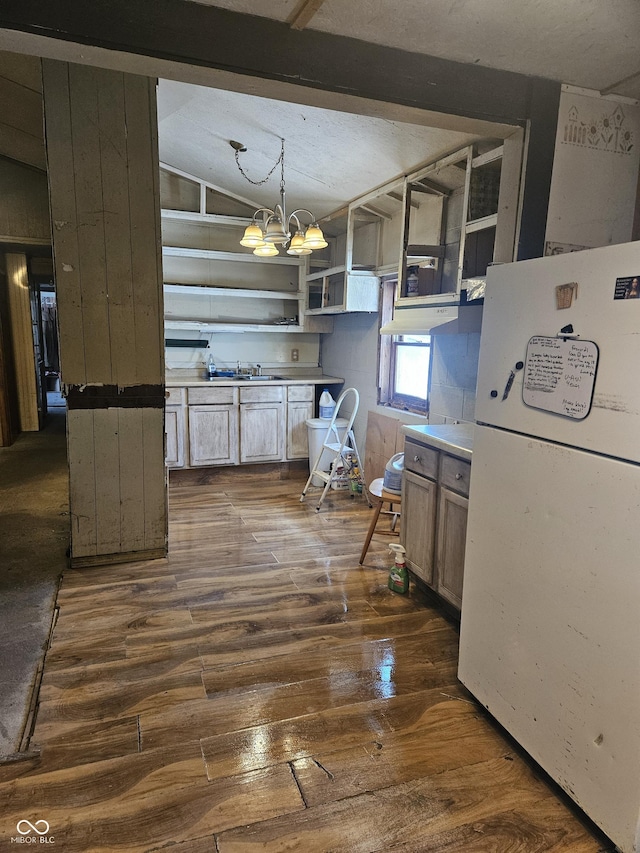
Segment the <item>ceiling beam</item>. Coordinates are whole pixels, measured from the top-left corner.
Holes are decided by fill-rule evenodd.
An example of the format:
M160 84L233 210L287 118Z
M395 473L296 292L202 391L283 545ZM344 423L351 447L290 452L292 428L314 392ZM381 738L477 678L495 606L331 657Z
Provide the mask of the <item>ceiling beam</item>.
M394 192L388 192L388 196L402 204L404 204L404 199L401 193ZM419 209L419 205L415 200L411 200L410 206Z
M301 0L289 16L286 21L292 29L300 30L304 29L323 4L325 0Z
M162 60L313 88L457 116L518 126L526 125L535 78L364 42L349 36L332 34L310 29L294 30L287 23L184 0L94 0L88 6L85 0L45 3L40 0L2 0L0 7L0 45L8 44L5 49L16 52L16 31L55 42L54 58L86 62L84 50L68 51L60 42L132 55L128 69L140 74L143 56Z
M441 196L446 196L451 194L451 190L436 183L431 181L427 178L423 177L414 182L411 183L411 187L412 191L425 192Z
M369 221L373 221L377 218L381 218L387 220L392 220L392 215L372 205L362 205L359 209L372 214L372 216L368 217Z

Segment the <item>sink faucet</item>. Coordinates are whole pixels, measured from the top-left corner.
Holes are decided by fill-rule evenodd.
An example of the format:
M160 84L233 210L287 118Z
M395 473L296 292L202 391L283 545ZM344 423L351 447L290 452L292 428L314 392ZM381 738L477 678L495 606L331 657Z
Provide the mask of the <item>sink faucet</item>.
M256 367L257 375L260 376L262 375L262 368L260 364L257 364Z

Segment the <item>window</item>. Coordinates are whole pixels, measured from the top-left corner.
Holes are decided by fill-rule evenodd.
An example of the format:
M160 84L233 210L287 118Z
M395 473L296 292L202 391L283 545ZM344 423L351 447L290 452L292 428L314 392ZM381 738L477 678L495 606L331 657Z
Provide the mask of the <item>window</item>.
M431 346L431 339L430 335L408 334L400 335L382 335L380 339L379 362L379 385L380 403L421 414L428 414ZM392 319L396 281L383 282L383 290L381 304L381 324L388 322Z

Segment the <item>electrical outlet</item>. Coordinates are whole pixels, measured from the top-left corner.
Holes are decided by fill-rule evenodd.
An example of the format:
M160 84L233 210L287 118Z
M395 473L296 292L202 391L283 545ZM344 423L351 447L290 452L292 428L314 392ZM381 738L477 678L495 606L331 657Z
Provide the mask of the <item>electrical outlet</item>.
M295 348L291 350L291 360L295 362L298 361L299 357L299 349Z

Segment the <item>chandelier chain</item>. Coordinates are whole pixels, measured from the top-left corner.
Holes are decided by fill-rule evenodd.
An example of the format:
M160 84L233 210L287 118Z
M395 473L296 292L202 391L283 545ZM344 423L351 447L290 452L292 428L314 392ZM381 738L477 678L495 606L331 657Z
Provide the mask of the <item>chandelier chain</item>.
M239 170L245 179L250 183L257 186L261 185L267 182L279 164L282 164L281 175L281 188L284 188L284 139L281 139L281 152L278 158L264 179L260 180L254 180L248 176L241 165L239 159L239 151L235 149L235 159Z

